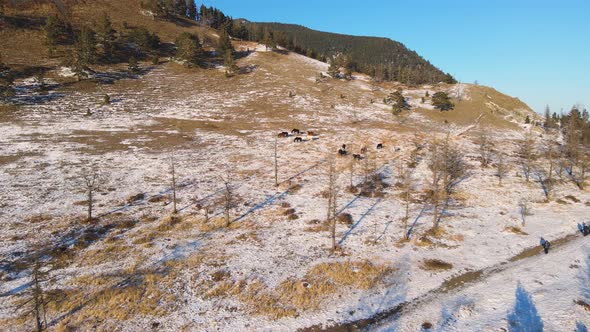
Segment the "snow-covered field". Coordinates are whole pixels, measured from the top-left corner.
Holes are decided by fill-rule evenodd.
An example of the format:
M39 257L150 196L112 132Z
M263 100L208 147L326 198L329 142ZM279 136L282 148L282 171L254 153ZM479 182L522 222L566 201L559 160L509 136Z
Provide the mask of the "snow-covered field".
M337 325L368 318L406 302L409 306L401 316L386 317L368 329L416 331L427 321L440 331L497 331L507 327L506 317L513 306L518 281L531 295L547 330L573 330L577 321L590 326L587 312L574 302L588 286L588 239L569 238L547 255L536 253L520 257L520 253L538 244L540 236L553 241L575 233L577 222L587 221L590 195L565 179L556 186L553 200L548 203L537 179L525 183L515 152L521 131L494 130L495 149L505 152L512 167L500 188L494 169L479 167L476 126L444 126L413 112L402 126L380 101L388 90L373 85L366 77L349 82L315 82L316 74L327 69L325 64L300 56L261 52L241 59L239 65L252 71L228 80L219 72L200 70L188 72L173 63L151 68L138 79L122 79L85 90L62 89L38 96L31 81L20 82L18 110L0 115L0 322L8 330L21 331L15 310L18 293L29 286L30 266L16 268L39 248L63 247L73 253L60 260L50 255L43 258L52 269L46 288L64 294L66 300L56 302L47 316L53 327L137 331L156 327L163 330L234 331L242 330L287 331L314 326ZM430 181L427 149L422 149L413 173L414 192L409 221L415 225L409 242L402 242L405 205L398 187L399 171L418 144L429 144L434 134L442 138L450 130L452 141L464 152L469 176L457 186L457 193L441 219L442 234L428 234L432 224L432 208L421 199ZM337 212L351 214L352 225L339 223L335 234L342 251L332 255L330 232L321 226L326 214L327 163L334 157L339 171ZM351 156L337 157L336 150L344 143L353 154L367 146L369 162L357 161L352 179L354 185L362 183L364 166L383 177L383 194L367 197L349 193ZM95 215L108 231L80 246L76 235L95 226L83 222L86 210L83 176L94 169L100 174L100 187L96 196ZM323 280L312 273L320 264L352 265L348 283L326 275L329 290L315 292ZM452 278L502 265L516 257L511 263L426 301L419 301ZM170 164L175 166L180 223L170 224ZM231 225L226 228L214 225L223 217L224 180L230 185L236 205L231 209ZM295 143L292 138L275 138L278 133L296 128L316 132L316 139L303 134L304 142ZM413 106L431 110L431 105L418 100L433 87L404 91ZM364 263L383 272L365 287L360 287ZM451 264L451 268L434 270L425 269L425 261L435 259ZM528 200L532 212L523 224L518 202ZM279 186L274 185L274 143L277 139ZM286 280L303 286L285 295ZM144 293L126 298L131 287L140 287ZM454 90L468 100L470 90L462 86ZM111 105L101 105L103 94L110 95ZM299 305L294 295L313 300ZM520 234L506 230L510 227L520 227ZM212 220L205 224L205 207ZM384 143L385 149L377 150L376 143ZM153 306L136 308L138 302Z

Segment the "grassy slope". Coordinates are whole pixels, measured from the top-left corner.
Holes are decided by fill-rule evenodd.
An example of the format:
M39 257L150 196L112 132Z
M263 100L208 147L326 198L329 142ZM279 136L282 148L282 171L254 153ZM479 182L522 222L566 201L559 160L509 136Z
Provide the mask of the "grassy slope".
M5 14L9 19L0 31L0 51L6 63L23 67L40 65L55 66L61 62L61 57L49 58L45 47L42 26L46 17L58 13L58 9L49 1L42 0L28 5L20 5L16 8L6 8ZM108 13L115 29L121 31L125 22L130 26L142 26L157 33L164 43L170 43L183 31L199 34L202 40L206 37L213 39L217 36L215 30L200 26L191 20L181 19L173 22L156 19L142 14L139 0L121 1L106 0L100 1L67 0L68 15L76 28L84 24L91 24L103 13ZM510 114L515 114L514 119L521 123L528 114L532 113L527 105L516 99L502 94L491 88L468 85L470 99L457 102L455 110L442 113L429 110L417 110L435 122L447 120L460 125L472 124L482 112L492 116L484 116L480 123L503 127L514 128L514 124L499 119L505 118ZM393 83L370 84L377 90L361 92L354 83L335 81L327 85L319 86L308 79L318 69L307 68L308 76L301 75L302 67L291 73L293 66L306 66L299 63L282 66L280 82L273 82L272 85L283 85L286 95L291 88L299 95L310 94L319 99L322 108L335 104L345 104L357 106L368 105L371 99L379 101L390 91L395 89L400 85ZM13 22L18 18L27 28L17 28ZM284 61L279 55L267 59L278 63ZM257 103L256 108L273 108L277 105L268 105ZM436 85L433 89L450 89L449 85ZM339 94L347 96L346 100L340 100ZM375 121L370 125L378 125Z
M446 120L459 125L467 125L476 121L481 114L483 114L480 123L483 125L511 129L517 128L516 124L509 120L513 120L519 123L523 123L527 115L533 117L535 113L523 102L516 98L503 94L492 88L486 86L466 85L468 90L468 97L460 101L454 100L455 105L455 109L448 112L443 112L428 110L421 110L419 111L435 121L442 121Z
M0 30L0 51L5 62L9 64L36 65L54 65L59 63L59 58L49 58L44 43L44 34L42 30L44 20L49 16L59 13L58 9L48 1L38 1L37 3L6 8L5 13L6 19ZM195 22L187 19L180 18L173 22L157 19L141 14L140 0L116 1L112 0L94 1L79 1L71 0L66 2L69 10L68 15L75 28L87 24L92 25L102 13L108 13L115 30L122 31L124 22L133 27L142 26L153 32L157 33L163 42L168 43L173 42L179 34L186 31L197 34L202 40L206 35L210 38L215 38L216 34L214 30L199 25ZM14 21L22 22L24 26L15 26Z

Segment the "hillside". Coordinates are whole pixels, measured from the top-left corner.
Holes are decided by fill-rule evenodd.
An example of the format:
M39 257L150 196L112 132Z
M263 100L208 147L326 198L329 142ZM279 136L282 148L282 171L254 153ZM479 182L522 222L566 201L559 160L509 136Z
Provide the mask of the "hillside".
M447 82L452 83L454 79L437 68L414 51L408 49L402 44L387 38L355 36L317 31L299 25L275 23L260 23L246 23L249 29L262 35L264 30L269 30L273 32L278 43L288 48L296 50L308 55L314 54L319 58L330 59L340 54L349 57L349 65L350 69L364 73L380 79L411 84L417 84Z
M14 25L15 18L43 20L47 12L58 9L38 0L5 15L11 20L10 40L1 39L4 62L18 71L13 94L0 102L0 328L10 332L35 330L36 317L49 331L317 331L321 330L428 331L505 330L518 293L530 302L548 330L572 330L580 324L590 325L588 314L590 281L587 237L576 230L576 224L587 220L590 198L587 153L581 153L575 166L571 155L546 152L569 147L581 130L570 132L568 141L558 129L541 126L542 118L521 101L486 86L442 83L417 85L374 80L368 75L354 71L349 80L330 77L328 64L284 49L270 49L257 42L232 40L236 52L234 76L215 55L206 57L207 65L189 67L175 57L171 43L179 32L188 31L215 39L220 32L203 26L156 19L143 15L136 1L68 2L79 21L111 7L116 31L125 31L124 22L161 34L160 61L139 60L135 72L124 62L95 64L86 78L76 80L72 68L60 64L65 55L47 56L38 28ZM447 93L455 107L445 112L434 108L433 99L437 91ZM408 108L395 115L386 97L399 90ZM539 245L540 236L554 243L550 253L543 254ZM35 299L42 293L45 311L35 316ZM31 52L14 42L30 38ZM34 69L44 68L42 77Z
M173 20L156 19L143 11L140 6L141 0L117 1L98 1L66 0L57 2L50 0L36 0L23 2L9 2L4 5L4 14L0 20L0 53L5 63L26 65L59 64L62 60L60 56L50 57L47 52L43 27L48 17L52 15L63 15L78 30L85 25L91 26L97 22L100 16L107 13L115 29L119 34L135 27L144 27L149 31L157 34L163 43L172 43L183 31L198 35L202 41L215 40L217 36L216 31L185 18L178 17ZM64 6L57 6L56 3L62 3Z

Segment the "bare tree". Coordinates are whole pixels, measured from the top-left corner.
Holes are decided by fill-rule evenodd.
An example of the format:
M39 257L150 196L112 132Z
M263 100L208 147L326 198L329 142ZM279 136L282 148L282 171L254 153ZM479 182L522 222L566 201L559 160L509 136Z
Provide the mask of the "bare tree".
M327 217L327 221L330 225L332 242L332 251L335 251L337 247L336 241L337 203L338 189L337 184L338 174L336 168L335 161L332 155L328 159L328 183L327 194L328 198Z
M235 203L235 197L232 186L232 176L230 172L226 172L228 173L224 176L219 176L224 186L223 201L225 227L229 226L231 222L231 212L234 207Z
M505 177L508 172L509 168L505 160L504 154L502 152L498 152L497 154L495 166L496 166L496 175L498 178L498 184L501 188L502 184L502 181Z
M480 157L481 166L483 167L487 167L490 163L492 158L492 150L493 144L489 137L488 133L486 131L482 131L479 136L478 141Z
M28 307L24 313L25 316L33 316L35 323L35 332L45 331L48 326L46 317L47 313L46 307L49 301L46 299L45 292L42 286L42 284L46 282L47 273L42 270L42 265L39 257L36 257L33 263L33 268L31 274L31 286L28 291L24 293L27 299L18 306L17 311L24 306Z
M278 186L279 184L278 181L278 160L277 143L277 139L275 136L274 145L274 176L275 186L279 187Z
M535 152L535 142L532 130L528 130L523 139L519 143L519 153L521 160L521 165L527 182L531 181L530 180L530 176L532 171L534 161L536 157Z
M349 165L350 175L350 188L349 186L350 191L353 191L354 189L354 184L353 180L354 176L354 171L355 159L353 158L352 157Z
M404 167L403 163L400 163L398 172L399 174L399 183L401 188L403 192L405 204L405 214L402 219L404 232L403 235L404 239L408 240L408 229L409 213L410 201L411 197L414 187L414 180L412 176L412 171L408 166Z
M203 211L205 220L205 224L208 224L210 220L211 209L209 205L205 205L204 207L203 205Z
M551 200L552 190L553 192L554 183L553 174L555 170L556 159L557 155L555 145L553 140L550 136L545 142L546 142L545 156L547 160L548 166L548 171L546 177L542 180L547 200Z
M362 191L365 195L369 195L371 192L372 188L371 188L373 177L375 170L375 162L373 154L369 151L364 153L362 169L363 175L363 187Z
M531 210L529 201L526 199L522 199L519 203L520 212L521 212L522 224L523 228L526 224L526 217L530 215L531 215Z
M92 222L93 218L93 212L94 194L99 188L101 178L95 166L93 166L83 171L82 177L86 192L87 196L87 222Z
M173 214L177 214L177 201L176 188L177 186L176 181L175 162L174 157L172 154L170 157L170 170L171 182L172 196L173 210Z
M570 169L569 173L573 176L573 170L574 166L578 163L580 155L579 150L580 143L580 139L579 116L579 112L580 106L575 106L570 112L568 116L569 120L566 126L565 139L565 151L570 163L569 168Z
M587 174L588 170L590 167L590 155L589 157L590 152L588 148L586 148L581 151L580 155L579 164L579 177L578 186L582 189L584 189L588 175Z
M442 171L443 167L441 157L441 144L435 137L430 146L430 160L429 167L431 171L432 176L430 186L430 201L433 208L433 227L435 230L438 226L439 217L438 219L440 199L441 194L440 185L441 177L443 176Z
M451 144L449 135L447 134L446 139L441 142L435 138L431 144L430 149L430 162L429 167L432 173L431 186L431 201L433 208L433 229L437 229L439 222L439 211L441 200L448 204L450 196L453 193L456 186L462 179L466 173L466 166L464 162L462 152Z
M458 102L461 102L463 99L463 87L464 87L462 83L460 82L458 82L456 86L456 98Z

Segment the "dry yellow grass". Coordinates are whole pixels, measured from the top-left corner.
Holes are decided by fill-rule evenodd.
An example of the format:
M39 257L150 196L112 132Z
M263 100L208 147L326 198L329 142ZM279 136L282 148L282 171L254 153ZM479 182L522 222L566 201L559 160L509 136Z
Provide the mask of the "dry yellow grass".
M465 236L461 234L454 234L449 237L449 239L457 242L463 242L465 238Z
M414 244L417 246L422 247L430 247L434 246L434 244L427 236L424 236L417 238L414 240Z
M518 99L503 94L490 87L465 84L468 90L469 98L458 102L454 99L455 109L447 112L441 112L437 110L418 110L418 112L438 123L442 123L446 120L452 123L464 126L474 124L479 116L483 114L483 116L480 120L480 125L496 128L514 129L518 126L504 119L504 117L511 117L523 124L526 114L533 114L528 106ZM446 85L442 85L438 88L448 88L451 86Z
M242 233L234 238L238 241L245 242L251 242L260 243L261 241L255 231L251 231L251 232Z
M438 259L425 259L420 266L422 269L430 271L435 271L448 270L452 268L453 266L452 264Z
M176 276L174 270L167 274L160 274L132 269L131 273L120 275L88 276L75 279L73 283L82 290L88 289L89 286L93 288L100 288L101 290L83 295L80 290L72 290L68 292L52 305L51 310L61 313L72 309L80 305L79 309L60 322L60 329L75 327L83 330L92 326L97 321L101 321L100 325L104 327L141 316L163 316L175 308L177 297L168 291ZM123 280L127 281L121 286L115 286Z
M370 289L382 282L384 276L390 274L393 270L391 266L374 264L367 261L361 261L355 262L338 262L322 263L315 266L307 273L303 279L288 278L273 289L269 289L260 279L246 280L242 279L234 280L226 274L219 282L213 284L204 294L204 298L226 297L233 296L246 304L251 313L264 315L273 319L278 319L284 317L293 317L298 313L310 310L317 310L324 301L335 294L344 287L352 287L364 289Z
M122 239L117 241L108 243L103 248L99 248L86 251L82 253L80 257L77 261L80 266L95 266L119 259L122 257L131 257L137 255L137 250L130 246L123 244Z
M504 228L504 231L507 232L513 233L519 235L527 235L529 234L523 231L518 227L514 226L508 226Z
M204 218L198 225L200 231L203 232L208 232L216 230L222 228L224 228L226 225L225 219L222 217L214 217L205 222Z

